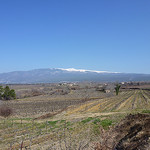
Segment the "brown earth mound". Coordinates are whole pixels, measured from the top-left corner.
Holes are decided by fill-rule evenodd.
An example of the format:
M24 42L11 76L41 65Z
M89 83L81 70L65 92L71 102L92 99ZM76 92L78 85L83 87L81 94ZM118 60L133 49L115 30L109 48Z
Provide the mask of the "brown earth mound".
M122 120L120 124L106 133L103 130L102 133L103 135L101 143L98 143L96 146L95 150L150 150L150 114L136 114L134 115L129 115L123 120Z

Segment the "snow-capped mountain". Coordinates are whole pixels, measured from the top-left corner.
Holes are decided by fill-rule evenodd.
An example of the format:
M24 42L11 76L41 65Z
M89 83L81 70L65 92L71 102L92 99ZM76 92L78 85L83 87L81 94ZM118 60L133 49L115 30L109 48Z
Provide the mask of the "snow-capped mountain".
M102 73L119 73L117 72L102 71L90 70L79 69L71 68L66 69L62 68L57 68L64 71L75 72L85 72L85 73L89 72Z
M69 82L86 81L92 81L97 82L95 81L102 82L114 82L119 81L117 82L128 81L150 81L150 75L148 74L133 74L113 72L105 71L86 70L82 69L78 69L70 68L66 69L62 68L56 68L50 69L38 69L27 71L17 71L6 73L1 73L0 76L0 83L8 83L6 84L18 83L22 84L29 83L44 83L61 82L65 81Z

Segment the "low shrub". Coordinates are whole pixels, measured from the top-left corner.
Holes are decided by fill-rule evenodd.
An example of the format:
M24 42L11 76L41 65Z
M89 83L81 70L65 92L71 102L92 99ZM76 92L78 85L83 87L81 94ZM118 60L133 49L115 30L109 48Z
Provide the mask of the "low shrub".
M0 111L0 116L7 118L8 117L11 115L12 115L13 112L12 109L6 106L1 106Z

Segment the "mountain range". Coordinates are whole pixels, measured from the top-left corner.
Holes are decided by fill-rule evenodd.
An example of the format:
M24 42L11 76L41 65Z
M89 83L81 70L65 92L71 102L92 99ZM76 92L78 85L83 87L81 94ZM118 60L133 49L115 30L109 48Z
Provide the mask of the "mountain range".
M40 83L47 83L66 82L80 82L84 81L103 82L120 82L139 81L150 81L150 74L146 74L126 73L113 72L103 71L87 70L81 69L77 69L71 68L67 69L61 68L49 68L47 69L38 69L27 71L17 71L5 73L0 73L0 83L3 84L21 84Z

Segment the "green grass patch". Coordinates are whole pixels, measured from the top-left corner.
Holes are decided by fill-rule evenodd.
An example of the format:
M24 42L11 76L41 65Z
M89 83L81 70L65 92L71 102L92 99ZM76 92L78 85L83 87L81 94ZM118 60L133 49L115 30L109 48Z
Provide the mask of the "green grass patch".
M143 110L142 113L150 113L150 110Z
M60 123L63 123L67 120L60 120Z
M95 124L101 123L99 122L101 121L100 118L96 118L93 122Z
M48 124L52 126L55 126L58 121L48 121Z
M73 124L70 122L66 122L66 126L71 126Z
M95 135L100 135L100 128L99 130L100 126L98 124L94 124L93 129L94 136Z
M92 117L88 117L87 119L80 121L83 123L87 123L91 121L92 120L94 119Z
M108 127L112 125L113 121L108 119L104 119L106 120L102 120L100 123L100 124L104 129L108 129Z
M45 128L46 125L45 124L41 124L37 127L40 129Z

